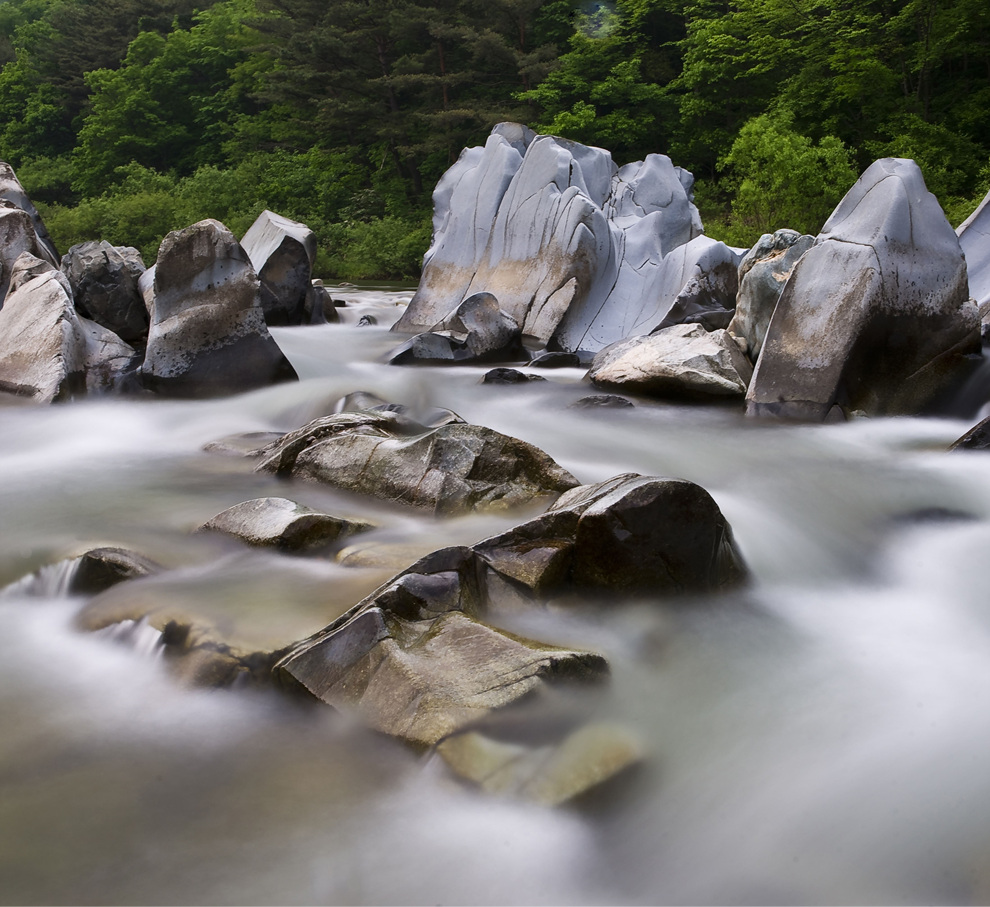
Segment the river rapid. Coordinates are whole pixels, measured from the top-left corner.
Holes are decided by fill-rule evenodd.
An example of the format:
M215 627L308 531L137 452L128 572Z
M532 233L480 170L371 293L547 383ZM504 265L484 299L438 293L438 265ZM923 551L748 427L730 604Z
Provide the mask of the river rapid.
M944 450L976 420L877 419L822 426L754 424L736 408L677 406L638 400L634 410L580 410L566 405L593 391L577 369L545 371L546 384L480 386L483 367L398 368L379 361L398 341L388 330L410 292L350 291L345 324L272 330L302 380L233 398L196 402L116 399L0 409L0 610L0 898L3 903L481 903L986 903L990 898L990 594L990 455ZM507 628L543 641L601 651L612 663L611 681L601 690L561 694L560 709L618 723L637 736L645 763L596 800L557 810L484 795L454 780L440 761L365 730L329 708L306 708L272 692L187 689L170 677L150 638L79 633L71 623L83 600L62 595L54 570L35 583L9 586L28 573L101 544L132 548L171 568L152 588L239 639L260 644L306 636L328 623L394 571L248 550L231 540L190 535L200 523L237 502L275 493L333 513L369 517L381 527L353 544L411 560L442 545L472 543L522 518L480 515L443 521L312 485L254 474L248 461L201 452L205 443L232 433L288 430L329 411L334 399L358 389L416 407L445 406L467 419L539 445L584 483L627 472L687 478L706 487L724 511L753 578L744 590L708 599L627 602L518 615ZM366 312L377 316L378 326L356 325Z

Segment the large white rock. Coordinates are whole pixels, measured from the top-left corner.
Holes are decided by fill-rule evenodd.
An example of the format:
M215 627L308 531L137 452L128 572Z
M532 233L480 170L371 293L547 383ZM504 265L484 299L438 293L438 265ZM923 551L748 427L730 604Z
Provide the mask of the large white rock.
M90 393L111 390L133 363L135 351L110 331L78 314L73 305L69 283L63 274L50 262L24 252L12 267L10 290L0 316L0 390L29 398L35 402L50 403Z
M684 258L670 257L701 234L701 222L690 195L693 178L660 154L618 169L606 151L551 136L537 136L516 124L500 124L483 148L468 149L440 181L434 196L434 241L426 256L421 284L395 330L411 332L432 329L467 296L487 291L497 297L503 310L519 323L530 346L545 346L549 341L566 349L595 351L634 332L657 328L688 280L712 258L711 240L689 250ZM735 255L723 246L722 257Z
M759 356L771 317L785 285L798 261L814 243L814 237L786 229L781 229L772 234L764 234L742 259L738 271L738 290L734 315L727 329L742 342L751 361L755 363Z
M14 264L21 255L25 253L54 265L58 263L39 240L30 214L6 199L0 198L0 306L2 306L9 291L9 285Z
M990 302L990 194L989 192L974 212L958 227L957 234L963 251L966 257L970 295L981 306Z
M262 305L268 325L298 325L306 322L306 297L311 290L312 268L317 252L316 236L307 226L266 209L259 216L242 238L241 243L262 283Z
M737 344L725 330L707 331L700 324L681 324L668 327L652 335L630 338L611 345L596 355L588 375L593 383L601 387L668 398L741 397L745 394L752 372L749 362Z
M175 396L211 396L239 392L297 378L294 371L267 330L261 305L261 283L245 251L224 224L214 220L206 220L167 235L160 248L155 268L151 321L142 378L146 386L159 393Z
M5 162L0 161L0 199L8 202L28 214L42 253L38 257L57 265L59 264L59 255L38 212L21 184L17 178L12 167Z
M836 208L811 249L800 259L785 286L769 326L747 398L748 413L817 420L825 419L834 405L877 415L915 414L945 392L968 366L963 355L980 350L978 314L968 295L966 262L958 239L934 196L927 191L920 169L912 160L882 159L871 165Z

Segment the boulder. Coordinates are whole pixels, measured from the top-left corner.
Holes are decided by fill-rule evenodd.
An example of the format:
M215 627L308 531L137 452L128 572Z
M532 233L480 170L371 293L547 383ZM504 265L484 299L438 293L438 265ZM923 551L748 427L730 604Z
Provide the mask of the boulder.
M144 346L147 338L149 323L148 311L137 284L146 269L139 252L132 247L115 247L105 241L91 241L72 246L62 259L61 268L69 282L77 310L84 316L110 330L132 345Z
M434 239L426 256L421 284L395 329L410 332L427 330L467 297L480 291L495 294L503 310L520 324L528 346L539 347L551 342L565 351L597 350L643 324L651 330L663 319L700 260L698 249L693 250L690 267L673 258L665 281L637 276L643 269L658 270L663 259L701 234L701 222L689 195L693 179L660 154L618 169L607 152L551 136L539 136L515 124L500 124L483 148L467 149L440 182L434 195ZM657 297L653 283L663 292Z
M965 356L981 350L977 308L968 298L966 263L959 241L934 196L927 191L920 169L912 160L882 159L871 165L836 208L810 250L799 260L785 286L768 329L747 397L748 414L823 421L834 406L873 415L915 414L923 410L965 377L971 366Z
M337 309L336 301L332 297L320 279L312 279L306 293L303 309L303 323L310 324L339 323L340 319Z
M337 622L293 650L275 666L275 671L288 675L321 700L341 710L356 712L370 727L422 746L432 745L490 712L536 691L546 680L594 680L606 674L607 667L602 656L538 643L502 632L453 609L424 619L408 619L373 604Z
M764 234L742 259L738 271L738 291L734 316L728 327L729 332L738 340L751 361L755 363L759 356L770 320L785 285L798 261L814 244L814 237L783 228L772 234Z
M261 281L262 289L261 303L267 325L298 325L311 322L314 306L311 299L307 313L307 296L314 294L311 273L317 250L316 237L307 226L266 209L258 217L242 238L241 243ZM319 308L323 310L322 299Z
M294 553L304 553L324 548L347 536L373 528L372 524L361 520L350 520L319 512L284 498L266 497L239 503L216 515L201 526L198 531L212 531L232 536L252 546L273 548Z
M56 266L57 259L49 252L39 240L30 214L12 203L0 198L0 307L4 304L9 291L14 264L23 253Z
M295 372L268 332L261 306L261 283L244 250L225 226L214 220L206 220L165 236L155 267L153 308L142 378L147 387L162 395L184 397L215 396L245 391L296 378Z
M10 291L0 312L0 389L43 404L116 389L135 365L136 351L110 331L78 314L73 305L70 286L64 275L53 264L23 252L12 268Z
M59 256L55 246L38 212L9 164L0 160L0 200L4 201L28 214L37 241L40 247L40 252L31 252L44 260L58 266ZM20 251L33 251L27 248Z
M502 361L527 358L521 343L521 328L512 317L501 310L497 299L491 293L479 293L467 298L429 332L418 334L400 346L390 354L387 361L391 364L433 364Z
M636 337L618 342L597 353L587 377L597 386L666 398L699 399L710 397L743 397L753 371L744 354L728 332L724 330L707 331L699 324L678 324L644 337Z
M967 263L969 294L980 307L990 302L990 203L990 192L977 208L957 229L957 235Z
M536 382L546 382L546 378L542 376L527 374L516 369L508 368L497 368L489 370L482 378L481 383L488 385L503 385L524 384Z
M0 595L36 596L48 598L70 596L94 596L120 583L159 572L160 566L142 555L130 550L114 547L103 547L89 550L82 555L44 566L0 591Z
M481 426L452 423L429 429L395 413L369 411L361 413L340 413L314 421L265 449L258 470L308 479L445 515L490 508L505 509L556 494L577 485L577 481L544 453L533 446Z

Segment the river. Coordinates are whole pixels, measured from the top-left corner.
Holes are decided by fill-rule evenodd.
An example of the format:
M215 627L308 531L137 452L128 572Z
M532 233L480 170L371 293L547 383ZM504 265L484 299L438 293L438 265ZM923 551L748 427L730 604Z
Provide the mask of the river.
M351 290L344 324L272 330L302 381L231 398L201 402L107 399L47 407L5 406L0 413L0 586L97 545L129 546L171 568L148 592L204 615L233 637L255 641L306 637L390 575L390 569L263 553L190 531L226 506L276 493L322 509L372 518L380 527L357 543L407 560L445 544L473 542L517 521L503 516L474 516L442 521L311 485L254 474L246 461L202 452L204 443L232 433L291 429L322 413L341 395L361 389L416 407L438 406L541 447L585 483L628 471L690 479L704 486L723 509L754 579L744 590L708 599L614 602L607 606L519 615L511 629L545 641L600 650L613 666L608 686L560 705L621 724L639 739L645 763L601 801L558 810L487 796L453 780L440 762L361 728L332 710L305 708L269 691L188 689L175 682L150 647L73 629L82 600L59 594L56 582L10 587L0 597L0 894L3 903L432 903L986 903L990 898L990 598L986 573L990 546L990 455L944 450L975 421L901 418L816 426L754 424L734 409L638 402L633 410L580 410L566 405L591 391L578 369L546 371L546 384L480 386L484 368L397 368L379 362L397 340L388 330L410 292ZM369 312L378 326L356 325Z

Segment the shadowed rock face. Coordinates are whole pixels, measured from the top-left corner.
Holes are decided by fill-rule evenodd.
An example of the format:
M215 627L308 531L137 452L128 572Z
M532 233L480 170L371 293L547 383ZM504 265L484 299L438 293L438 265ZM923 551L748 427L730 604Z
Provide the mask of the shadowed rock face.
M136 352L112 332L78 315L73 305L70 286L64 275L52 264L26 253L18 258L12 270L9 294L0 315L0 389L44 404L113 389L134 364Z
M268 333L260 303L261 285L246 253L227 228L211 219L165 236L155 268L152 316L142 378L147 387L161 394L188 397L221 395L249 390L297 377L293 369Z
M746 357L726 330L718 330L710 333L701 326L684 324L671 326L649 336L632 338L614 344L597 354L587 377L597 386L668 398L696 399L710 397L741 397L745 395L752 370Z
M76 308L86 317L114 332L126 342L143 346L147 338L149 322L147 309L138 287L140 277L146 269L138 251L129 247L116 248L106 241L98 242L93 241L79 244L69 249L62 261L61 268L72 288Z
M296 325L311 322L311 314L306 311L307 294L312 293L311 274L317 248L316 235L305 225L265 209L240 241L262 283L262 305L267 325Z
M771 234L764 234L742 260L739 266L739 286L734 315L727 329L732 334L744 342L746 352L751 362L755 363L759 357L768 326L784 286L797 263L814 243L814 237L783 229Z
M556 495L578 483L546 454L531 445L480 426L453 423L427 430L392 413L343 413L317 420L264 449L258 470L305 478L446 515L484 508L502 509L522 505L542 496Z
M967 366L962 355L980 350L977 308L968 302L966 263L956 236L913 160L885 159L873 163L839 205L810 250L799 260L778 302L747 397L748 413L821 421L835 405L876 415L917 413L960 378Z
M659 154L618 169L607 152L551 136L538 136L516 124L497 125L484 149L467 149L440 182L435 193L434 242L426 256L420 287L395 329L410 332L433 328L468 295L485 292L494 294L503 310L519 324L530 346L556 345L562 349L595 351L623 337L652 330L661 323L687 282L707 276L723 261L737 267L735 252L700 235L701 223L690 196L692 177ZM689 246L679 257L672 253Z

